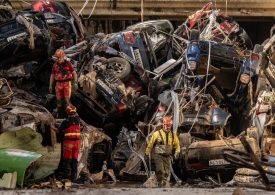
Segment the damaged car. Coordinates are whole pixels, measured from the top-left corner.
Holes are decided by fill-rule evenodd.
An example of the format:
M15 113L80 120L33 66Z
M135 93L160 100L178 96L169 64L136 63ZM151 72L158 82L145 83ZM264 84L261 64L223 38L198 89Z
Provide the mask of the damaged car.
M0 54L2 57L1 61L1 65L3 69L8 68L19 63L30 61L42 62L48 55L51 43L51 39L49 31L44 16L39 13L35 12L23 11L18 11L13 18L0 23L0 35L1 45ZM15 56L11 59L10 56Z
M87 112L95 113L96 117L99 116L96 121L107 121L111 118L116 118L121 115L136 116L142 115L153 102L152 98L147 95L148 74L157 75L157 73L150 73L162 64L166 67L176 62L173 59L169 63L165 63L170 56L162 56L170 49L167 46L169 39L167 34L173 32L173 27L169 21L165 20L159 20L142 23L128 27L128 30L104 37L95 43L91 49L91 59L89 63L83 64L79 67L79 74L81 79L80 84L81 88L76 96L75 101L77 105L85 105L89 104L92 110ZM155 32L154 28L160 30Z
M84 39L87 34L87 30L83 24L82 20L77 14L67 3L59 1L50 1L46 2L42 1L38 1L32 4L32 8L34 11L43 12L47 23L49 27L53 41L54 48L58 48L63 47L67 48L80 42L84 40Z
M6 166L1 166L0 173L8 173L17 172L17 185L22 187L24 185L30 185L58 172L61 160L61 142L56 131L58 124L55 120L52 115L45 107L40 105L43 104L42 100L35 96L22 90L10 87L8 83L5 79L2 79L1 86L1 95L0 124L1 128L0 135L0 142L1 154L14 154L10 157L19 162L24 162L24 166L8 166L3 159L0 163ZM103 161L107 161L110 166L111 139L99 129L89 125L82 121L81 124L81 151L78 166L78 176L85 172L88 177L90 173L94 173L98 171L98 166L103 164ZM24 159L18 154L26 154L26 159Z
M241 50L246 49L252 49L253 47L252 42L250 38L246 32L237 22L227 15L219 10L213 8L213 3L209 2L201 9L197 11L186 19L186 21L177 28L174 33L177 36L187 39L189 39L191 35L190 34L192 30L198 30L200 33L200 38L204 40L208 40L231 45Z

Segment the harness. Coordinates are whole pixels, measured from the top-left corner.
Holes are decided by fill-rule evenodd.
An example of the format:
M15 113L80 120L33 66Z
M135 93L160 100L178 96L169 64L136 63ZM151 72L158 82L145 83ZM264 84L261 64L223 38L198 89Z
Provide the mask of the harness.
M65 60L62 64L55 64L55 68L54 66L56 72L55 75L56 73L55 77L56 76L56 80L59 82L63 82L72 80L72 74L70 70L70 68L68 64L68 61ZM60 77L61 75L61 78L57 78L58 77Z
M163 137L159 129L158 131L159 135L162 141L160 142L162 143L156 143L155 141L154 146L154 148L155 154L159 154L162 155L167 156L171 155L173 151L174 135L172 132L172 144L170 145L168 145L168 141L169 133L170 132L166 133L166 144Z
M158 132L162 140L162 143L165 145L168 145L168 137L169 133L167 133L166 138L166 144L165 144L164 139L159 129ZM174 142L174 133L172 133L172 146Z

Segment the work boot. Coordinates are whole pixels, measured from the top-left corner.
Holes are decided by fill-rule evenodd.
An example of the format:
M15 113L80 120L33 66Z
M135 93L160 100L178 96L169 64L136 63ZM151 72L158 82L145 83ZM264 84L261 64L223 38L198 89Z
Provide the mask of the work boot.
M63 179L71 179L71 159L66 159L63 161L64 167L64 172L63 177L64 175Z
M163 181L159 181L158 183L158 187L162 188L164 184Z
M163 187L166 188L170 188L171 187L169 182L168 181L164 181L163 183Z
M78 161L76 159L72 159L71 166L72 170L71 168L71 181L74 182L77 180L77 171Z

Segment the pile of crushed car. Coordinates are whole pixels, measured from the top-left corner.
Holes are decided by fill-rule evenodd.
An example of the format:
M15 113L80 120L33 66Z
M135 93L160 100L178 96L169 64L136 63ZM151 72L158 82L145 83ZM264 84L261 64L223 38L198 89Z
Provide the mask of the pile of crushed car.
M261 45L253 45L245 30L234 20L213 8L212 3L208 3L200 10L191 15L175 30L170 21L166 20L147 21L135 24L120 32L106 35L102 33L89 35L77 14L65 3L56 1L52 7L42 10L39 4L34 4L32 10L16 11L9 5L0 6L0 35L0 153L0 178L8 180L11 187L33 184L59 172L59 163L61 159L61 145L56 129L63 119L56 119L55 96L48 94L48 86L51 68L51 57L57 48L63 48L67 57L75 66L78 76L79 89L73 93L71 101L77 107L81 119L81 154L78 163L79 177L86 175L92 182L94 173L106 172L106 166L114 170L115 176L108 174L113 178L143 180L155 170L150 162L145 161L144 156L147 141L154 131L161 128L161 118L170 113L173 117L173 131L178 133L181 146L180 158L173 164L172 176L176 180L198 177L211 182L215 185L221 185L231 180L238 184L246 184L263 182L268 190L272 188L271 182L275 182L275 140L273 136L274 117L273 112L275 102L274 98L275 76L274 70L275 58L274 46L275 35L271 34L270 38Z

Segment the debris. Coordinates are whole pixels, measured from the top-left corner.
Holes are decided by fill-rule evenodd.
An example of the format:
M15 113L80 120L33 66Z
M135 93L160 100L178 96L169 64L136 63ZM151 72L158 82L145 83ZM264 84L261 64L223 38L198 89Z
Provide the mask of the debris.
M155 174L151 174L147 180L146 179L146 183L145 181L142 186L146 188L154 188L158 187L158 182Z
M25 177L28 178L35 169L35 166L38 166L37 161L41 156L40 154L33 152L23 150L15 149L0 149L0 157L1 155L0 162L0 172L3 173L11 173L16 172L17 174L16 184L21 187L23 186L24 181Z
M80 88L72 94L72 102L78 109L81 120L81 150L78 162L78 179L88 182L103 182L108 176L115 184L117 177L124 179L147 180L142 186L147 187L158 187L153 166L147 166L144 156L147 141L154 131L162 127L160 119L167 114L173 116L174 130L180 138L181 152L178 159L171 168L172 175L179 186L182 182L181 176L189 174L206 178L209 186L221 186L223 182L233 179L238 184L246 182L259 182L261 176L267 189L271 188L270 182L274 181L274 141L273 137L274 115L274 89L275 85L273 60L274 56L274 34L262 46L256 45L252 51L252 42L243 28L235 21L214 8L213 3L209 3L186 19L176 30L169 20L155 20L138 23L128 27L122 31L107 35L102 33L89 36L79 16L65 3L57 1L48 4L37 2L32 5L32 9L43 11L39 13L27 10L17 11L5 6L0 8L4 14L0 24L2 41L0 45L1 66L0 75L0 149L1 156L0 161L6 166L0 166L5 173L17 172L17 186L32 184L53 174L62 172L62 164L58 167L61 155L60 132L55 131L62 121L54 119L55 95L48 96L48 78L51 73L50 58L52 49L60 48L64 49L67 60L72 62L77 72ZM36 188L70 188L74 185L69 181L48 180L32 186ZM9 164L3 157L7 152L12 152L12 158L25 163ZM14 184L4 185L14 188ZM112 140L115 147L112 152ZM5 181L14 181L11 177Z
M71 188L72 186L72 182L70 181L65 181L64 183L64 187L66 190Z
M14 189L16 187L17 173L18 172L15 172L11 173L4 173L2 177L1 179L0 177L0 188Z

